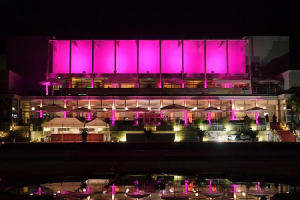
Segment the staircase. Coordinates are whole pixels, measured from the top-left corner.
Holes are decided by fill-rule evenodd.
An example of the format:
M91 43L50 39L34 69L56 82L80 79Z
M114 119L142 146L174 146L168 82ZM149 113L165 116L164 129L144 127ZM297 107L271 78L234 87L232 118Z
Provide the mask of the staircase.
M281 138L283 142L294 142L294 135L288 130L283 130L281 126L279 125L271 125L271 129L275 129L278 134Z

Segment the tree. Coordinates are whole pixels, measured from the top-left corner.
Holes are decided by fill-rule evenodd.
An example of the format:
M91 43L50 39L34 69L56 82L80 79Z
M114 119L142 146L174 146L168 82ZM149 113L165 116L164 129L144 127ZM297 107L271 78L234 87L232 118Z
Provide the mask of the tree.
M297 126L299 123L300 106L300 93L297 93L293 95L289 98L288 98L286 102L287 106L291 108L291 112L292 116L291 121L294 122L294 113L297 116L296 121Z

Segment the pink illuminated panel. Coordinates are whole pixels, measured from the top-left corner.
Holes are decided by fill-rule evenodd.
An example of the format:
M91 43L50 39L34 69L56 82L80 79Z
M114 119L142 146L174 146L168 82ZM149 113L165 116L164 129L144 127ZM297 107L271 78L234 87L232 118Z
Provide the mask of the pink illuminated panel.
M94 43L94 73L114 73L115 67L115 41L113 40L95 40Z
M70 41L68 40L57 40L53 41L53 61L52 72L55 73L69 73L69 64L70 46Z
M147 73L147 71L150 73L159 73L160 71L160 64L159 45L159 41L157 40L140 40L139 43L139 73Z
M182 47L181 40L164 40L161 45L162 61L162 73L181 73L182 69Z
M184 72L187 73L204 73L204 41L202 40L185 40L184 43Z
M117 55L116 68L117 73L136 73L137 71L137 41L135 40L118 40L117 43L117 47L116 45L117 50L116 55Z
M206 72L209 73L213 73L211 72L218 73L227 73L227 64L226 45L226 41L224 40L217 40L213 41L206 41Z
M229 73L246 73L245 64L245 41L228 41L228 55L229 69Z
M72 40L72 52L71 73L83 73L83 72L87 73L91 73L92 71L92 41L90 40Z

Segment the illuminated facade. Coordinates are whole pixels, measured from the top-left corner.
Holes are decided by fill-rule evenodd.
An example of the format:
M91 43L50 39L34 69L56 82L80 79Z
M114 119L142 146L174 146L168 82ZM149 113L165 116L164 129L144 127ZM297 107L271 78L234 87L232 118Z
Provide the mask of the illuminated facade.
M20 115L24 122L30 122L37 118L70 117L85 117L88 122L97 117L102 119L110 118L112 127L119 121L131 121L132 128L126 127L126 131L142 131L144 127L154 127L158 129L162 122L166 120L179 123L186 126L195 125L195 120L200 119L208 121L208 130L211 123L225 117L231 120L244 120L245 110L250 109L256 106L266 109L271 117L274 113L280 121L284 116L285 101L278 98L276 89L269 87L267 91L252 87L249 53L250 49L249 41L245 39L229 40L223 40L49 40L47 67L45 71L45 80L40 82L45 88L44 95L25 95L20 97ZM187 109L169 109L165 110L160 108L173 104L184 106ZM64 109L48 111L43 108L55 104ZM218 112L206 112L205 109L211 106L217 108ZM250 113L247 115L258 121L259 113ZM83 106L88 111L78 112L74 110ZM266 113L261 113L261 118Z

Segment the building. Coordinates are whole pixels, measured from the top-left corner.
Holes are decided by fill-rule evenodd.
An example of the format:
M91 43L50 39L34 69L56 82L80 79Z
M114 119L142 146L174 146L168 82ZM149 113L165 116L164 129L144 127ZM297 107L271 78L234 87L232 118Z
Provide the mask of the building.
M95 118L110 120L112 132L125 131L128 139L130 134L143 132L144 128L150 128L161 134L175 134L175 140L184 140L183 136L175 133L182 131L186 132L188 127L198 127L205 130L238 130L238 122L243 121L246 114L257 122L251 129L265 131L271 129L264 121L264 115L277 116L277 122L287 122L285 96L280 94L279 84L267 84L263 81L258 79L253 80L252 72L253 64L250 60L254 57L251 41L246 37L242 39L232 39L166 40L60 40L48 37L16 37L9 42L8 61L9 69L24 81L13 78L14 85L20 84L18 88L8 84L11 88L7 93L18 95L12 99L18 104L12 104L12 117L11 122L21 125L31 125L33 131L40 130L41 119L49 120L55 117L76 117L90 121ZM58 129L58 132L73 132L69 127ZM221 123L223 119L229 119L232 125L225 125ZM259 111L246 111L255 107L261 107ZM47 134L60 134L52 131L47 129ZM20 59L15 58L24 52Z

